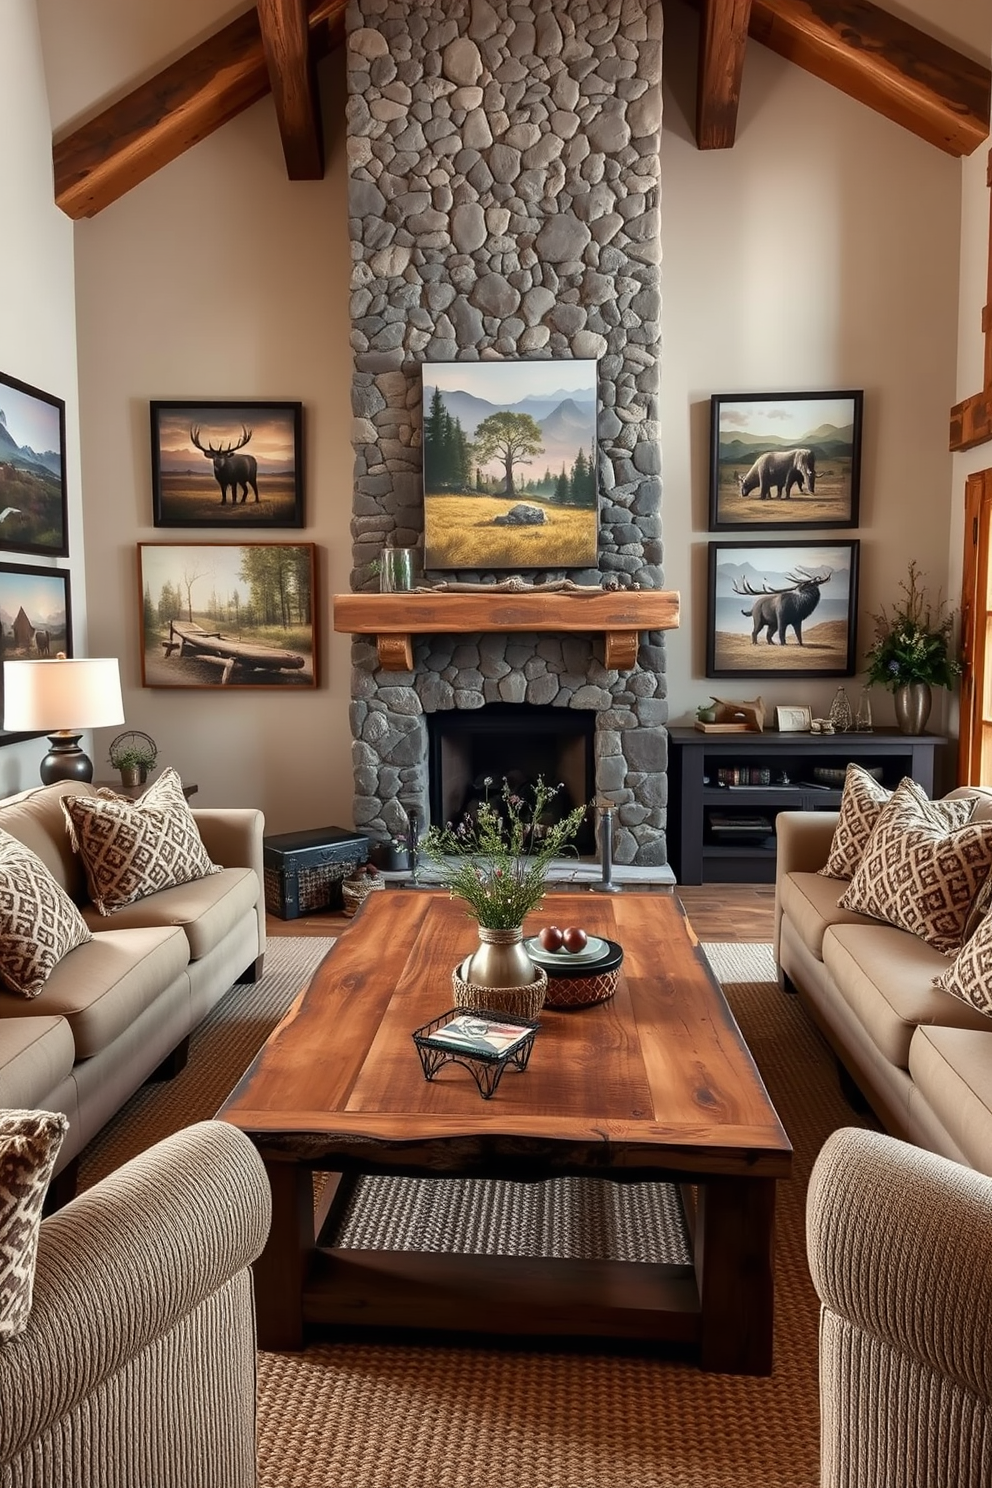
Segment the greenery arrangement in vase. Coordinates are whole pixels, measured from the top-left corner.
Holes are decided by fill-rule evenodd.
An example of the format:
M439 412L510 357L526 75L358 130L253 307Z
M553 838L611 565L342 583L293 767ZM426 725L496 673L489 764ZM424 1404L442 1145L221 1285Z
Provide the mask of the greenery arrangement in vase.
M526 915L541 904L545 891L547 871L551 861L569 849L586 813L586 806L577 807L556 821L547 822L548 808L562 787L548 785L539 777L525 798L504 781L495 801L489 794L493 779L485 777L486 797L475 813L455 825L431 826L422 843L423 854L435 866L437 880L465 904L467 914L478 922L480 947L460 968L463 981L490 987L524 986L538 979L538 970L523 948L522 924Z
M152 744L135 742L116 747L112 745L109 757L111 765L120 772L123 786L131 787L145 783L149 772L154 766L157 760L157 748Z
M904 596L889 612L884 607L871 615L875 625L875 636L867 655L869 684L879 683L893 692L898 726L903 733L912 734L923 732L930 712L932 686L950 688L963 668L953 652L952 636L954 617L939 594L935 602L929 599L914 559L909 565L907 578L899 583Z

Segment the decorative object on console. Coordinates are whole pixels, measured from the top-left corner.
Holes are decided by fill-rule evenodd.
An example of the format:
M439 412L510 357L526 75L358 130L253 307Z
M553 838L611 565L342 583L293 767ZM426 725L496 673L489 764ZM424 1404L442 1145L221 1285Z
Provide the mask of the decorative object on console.
M761 545L743 542L710 542L706 674L715 677L830 677L851 675L854 669L859 541L836 542L769 541Z
M716 394L711 399L710 531L763 527L799 529L852 528L858 524L863 393L859 391L818 393L756 394Z
M167 767L135 803L120 796L67 795L60 800L72 847L82 860L90 896L100 915L108 916L129 904L162 890L219 873L221 869L211 861L183 792L181 780L174 768Z
M157 761L158 750L154 740L147 733L131 730L116 736L109 747L109 763L120 772L122 786L128 788L145 784L149 773Z
M854 713L846 689L841 685L837 690L831 703L828 715L829 721L833 724L835 732L841 733L853 731L854 725Z
M863 686L860 693L855 723L855 732L868 733L873 732L873 723L870 696L870 686Z
M8 1109L0 1112L0 1238L0 1340L6 1341L26 1331L33 1299L33 1285L43 1205L56 1160L69 1126L68 1118L62 1113L39 1110Z
M869 684L879 683L893 692L898 728L905 734L923 734L930 713L933 685L950 689L963 667L953 652L952 639L954 616L938 592L936 600L929 599L917 561L910 560L907 577L898 584L903 596L889 611L883 606L871 616L875 626L875 636L867 654Z
M801 705L777 705L776 710L776 727L779 732L809 732L811 727L812 719L810 707Z
M313 688L317 687L315 545L273 542L241 544L139 544L139 586L142 597L142 685L148 687L194 688L251 687Z
M5 374L0 374L0 499L0 550L64 557L69 554L65 476L65 403L60 399Z
M4 662L4 725L14 731L49 734L51 749L41 762L40 775L44 784L73 779L88 782L93 779L93 763L78 745L82 730L112 725L125 721L117 658L90 658L68 659L61 655L55 659Z
M761 697L751 700L727 700L713 697L713 708L704 711L714 714L711 720L698 716L705 710L697 710L696 728L703 732L763 732L766 710Z
M159 527L231 527L304 527L302 437L302 404L294 402L244 401L175 402L154 400L150 405L154 526Z
M597 561L598 515L597 446L597 363L573 359L439 362L422 363L425 565L433 569L591 568Z
M466 905L466 912L478 921L479 949L460 964L453 976L457 996L477 998L479 989L489 989L494 998L505 989L521 989L546 979L522 947L524 917L539 906L545 893L547 869L554 858L567 851L588 808L579 805L556 821L549 819L558 787L550 786L539 776L529 791L529 801L512 790L505 778L495 799L488 794L494 782L489 776L482 782L487 795L472 816L455 825L432 826L421 843L426 857L435 865L439 882ZM504 998L489 1004L499 1011L512 1011Z

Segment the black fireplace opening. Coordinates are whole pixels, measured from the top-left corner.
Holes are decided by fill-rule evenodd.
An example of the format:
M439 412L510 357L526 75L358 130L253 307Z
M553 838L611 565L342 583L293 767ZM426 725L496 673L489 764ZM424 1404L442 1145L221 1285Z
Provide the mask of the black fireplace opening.
M474 811L481 800L498 798L504 780L525 799L539 776L549 785L563 786L553 801L554 820L595 799L595 711L528 704L491 703L478 710L451 709L427 715L429 800L432 821L441 824L459 821ZM573 839L579 854L592 854L595 849L593 812Z

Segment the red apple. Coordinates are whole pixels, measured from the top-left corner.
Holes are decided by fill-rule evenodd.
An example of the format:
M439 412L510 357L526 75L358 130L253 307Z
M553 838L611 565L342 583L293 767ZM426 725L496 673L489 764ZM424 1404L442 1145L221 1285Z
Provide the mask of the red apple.
M555 952L561 949L564 942L563 932L555 925L544 927L539 933L538 938L542 947L549 952Z
M587 934L583 929L576 927L567 927L562 934L562 939L565 949L571 953L577 953L586 947L588 938Z

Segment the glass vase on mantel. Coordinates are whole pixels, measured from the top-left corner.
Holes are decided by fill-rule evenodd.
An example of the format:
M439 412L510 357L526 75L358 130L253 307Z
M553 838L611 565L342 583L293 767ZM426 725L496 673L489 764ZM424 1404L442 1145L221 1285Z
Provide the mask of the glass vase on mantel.
M901 733L908 735L916 735L924 733L932 705L932 692L929 682L917 681L898 686L893 693L897 725Z
M843 686L839 686L830 707L828 717L836 732L851 732L854 727L854 713L846 690Z

